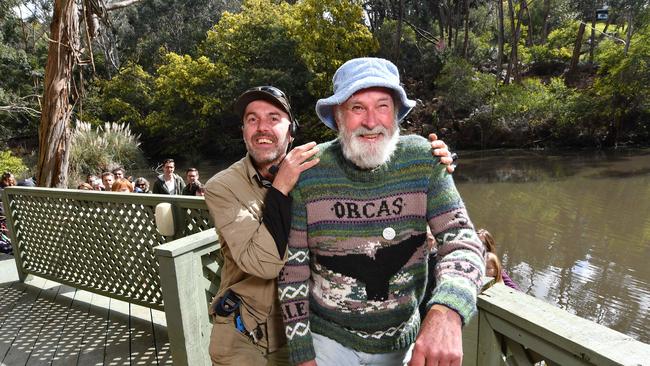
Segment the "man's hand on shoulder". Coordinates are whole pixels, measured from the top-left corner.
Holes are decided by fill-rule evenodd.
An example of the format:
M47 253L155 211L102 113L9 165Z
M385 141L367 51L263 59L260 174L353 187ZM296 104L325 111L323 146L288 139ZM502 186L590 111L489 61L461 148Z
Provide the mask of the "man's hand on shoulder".
M315 360L311 360L299 364L296 366L317 366L317 364Z
M295 185L301 173L306 170L314 166L319 162L318 158L306 161L320 151L316 146L316 142L310 142L296 147L289 151L279 167L279 169L273 181L273 185L277 190L282 192L286 197Z
M442 140L438 140L437 135L433 133L429 135L429 139L433 150L432 155L440 157L440 163L446 165L447 170L450 174L454 172L456 166L453 159L452 154L449 150L447 144Z
M441 365L448 366L460 366L462 362L462 323L459 315L454 311L443 305L434 305L429 311L424 319L419 333L416 340L409 366Z

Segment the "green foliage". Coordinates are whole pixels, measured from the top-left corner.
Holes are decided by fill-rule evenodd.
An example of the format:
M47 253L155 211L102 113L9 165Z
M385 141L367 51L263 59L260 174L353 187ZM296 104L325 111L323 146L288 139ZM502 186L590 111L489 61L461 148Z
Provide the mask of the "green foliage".
M558 63L565 64L569 62L571 58L571 50L565 47L559 48L552 48L545 45L535 45L527 49L528 51L529 59L523 61L538 64L548 65Z
M227 10L232 11L236 10L241 6L241 1L218 0L146 0L119 10L111 12L111 29L114 37L119 40L118 49L119 53L124 55L127 61L138 62L147 72L154 72L157 67L163 60L165 54L169 52L180 54L193 54L197 45L204 39L206 31L210 29L220 18L222 13Z
M594 85L594 92L598 97L606 100L604 113L606 121L610 121L610 139L618 140L621 132L627 131L631 133L630 138L637 142L647 141L650 131L650 27L645 27L633 37L629 51L626 57L620 49L623 46L607 43L598 56L598 60L604 65L600 71L601 76Z
M44 26L32 17L20 18L15 12L17 1L3 1L0 7L0 107L6 107L0 110L0 146L6 144L8 140L17 137L25 138L37 135L37 128L39 117L38 113L40 108L38 97L42 92L41 81L44 74L44 68L47 51L47 37L38 37L45 31ZM31 9L35 12L43 7L43 4L31 4Z
M9 172L13 173L17 177L19 177L27 172L28 168L20 157L13 156L11 150L6 150L4 151L0 151L0 175L4 172Z
M242 150L240 125L232 111L232 103L241 92L255 85L274 85L286 91L290 96L294 113L302 122L301 136L308 139L314 136L327 135L326 129L312 116L315 99L328 93L334 71L347 59L372 53L377 47L377 42L364 25L362 8L357 2L321 1L308 0L292 4L267 0L246 0L239 13L223 12L218 23L207 32L206 38L192 55L165 52L155 73L151 75L138 65L128 63L112 80L99 83L85 109L84 120L94 123L101 121L128 123L143 136L143 147L152 155L192 156L202 154L239 154Z
M233 101L242 91L255 85L271 84L288 91L303 89L310 77L309 72L298 55L296 42L289 33L288 25L292 15L292 7L285 3L278 4L269 0L250 0L244 2L241 13L224 13L221 19L207 34L206 40L202 43L200 54L209 57L211 61L223 63L229 69L229 77L221 88Z
M459 112L469 113L484 103L494 91L494 87L496 83L494 76L488 74L477 72L470 63L463 59L456 57L451 57L445 64L440 75L437 80L437 84L440 92L445 98L445 103L447 107L454 111Z
M575 42L578 31L579 26L579 22L574 20L566 22L559 27L553 30L549 33L547 42L549 47L557 49L566 48L572 49Z
M91 87L86 98L86 106L80 113L80 119L88 122L95 126L101 126L105 120L121 124L128 123L136 127L143 125L144 118L148 115L152 108L154 89L154 78L139 65L127 63L114 78L107 80L100 80Z
M70 187L75 187L81 181L85 181L85 176L89 174L98 174L104 171L109 171L117 167L124 167L125 169L142 168L147 165L140 147L139 136L132 133L127 124L105 123L103 127L93 128L89 123L78 121L73 133L70 151L70 169L69 176Z
M304 0L296 4L293 8L293 13L288 24L289 33L296 42L297 46L297 51L306 67L313 74L313 79L308 82L309 91L315 95L324 95L331 90L331 79L336 69L349 59L374 53L379 45L364 23L362 1L319 0Z

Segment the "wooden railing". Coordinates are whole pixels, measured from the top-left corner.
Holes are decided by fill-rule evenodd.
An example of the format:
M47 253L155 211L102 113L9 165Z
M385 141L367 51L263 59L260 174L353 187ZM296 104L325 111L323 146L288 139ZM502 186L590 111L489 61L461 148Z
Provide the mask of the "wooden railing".
M536 298L497 283L481 293L478 299L478 313L464 329L464 365L496 366L501 365L546 365L550 366L595 365L609 366L614 365L650 365L650 345L637 341L630 337L601 325L574 315Z
M4 208L13 245L19 275L22 281L28 273L114 298L162 310L163 303L158 264L154 251L155 247L175 239L213 227L204 199L195 197L143 194L122 194L110 192L14 187L7 187L3 194ZM177 229L174 237L164 237L157 231L154 218L156 204L169 201L174 209Z
M70 285L165 311L174 365L209 365L208 346L211 328L207 307L218 286L218 238L211 224L205 203L202 198L155 195L103 193L83 191L10 187L2 193L21 279L30 273ZM464 365L494 366L499 365L533 365L542 360L548 365L650 365L650 346L598 324L578 317L544 302L496 283L478 297L478 313L463 330ZM171 202L175 208L175 237L164 237L157 232L154 222L154 207L160 202Z

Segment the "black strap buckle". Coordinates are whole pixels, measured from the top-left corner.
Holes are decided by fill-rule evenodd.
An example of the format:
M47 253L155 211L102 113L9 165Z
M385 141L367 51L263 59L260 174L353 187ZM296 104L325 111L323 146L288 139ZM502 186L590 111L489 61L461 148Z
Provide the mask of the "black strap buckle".
M228 316L238 309L240 304L240 300L238 296L231 290L227 290L225 294L216 301L214 309L215 313L220 316L224 317Z

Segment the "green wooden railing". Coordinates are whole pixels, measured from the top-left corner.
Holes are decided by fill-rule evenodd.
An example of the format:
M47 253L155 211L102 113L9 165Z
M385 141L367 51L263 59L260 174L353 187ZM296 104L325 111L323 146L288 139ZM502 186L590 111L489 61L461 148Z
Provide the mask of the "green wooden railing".
M13 242L18 269L23 279L29 273L116 298L164 310L166 315L171 351L175 365L209 365L208 346L211 328L207 307L218 286L218 237L214 230L204 230L212 227L203 198L154 195L106 193L70 190L12 187L4 191L3 198ZM547 365L650 365L650 346L598 324L578 317L544 302L496 283L479 295L478 306L479 312L463 330L464 365L496 366L505 365L539 365L541 360ZM154 208L160 202L171 202L175 208L175 234L173 238L163 237L157 232L154 221Z
M154 248L176 238L186 236L213 227L204 200L199 197L190 197L146 194L122 194L109 192L13 187L4 190L3 200L18 269L21 280L30 274L133 303L163 310L163 299L160 282L159 267ZM169 201L175 209L176 233L174 237L165 237L159 234L156 228L154 217L156 204Z
M464 330L464 365L498 366L503 365L568 365L622 365L631 366L650 365L650 345L635 340L631 337L588 320L581 318L540 300L497 283L483 292L478 299L479 313Z

